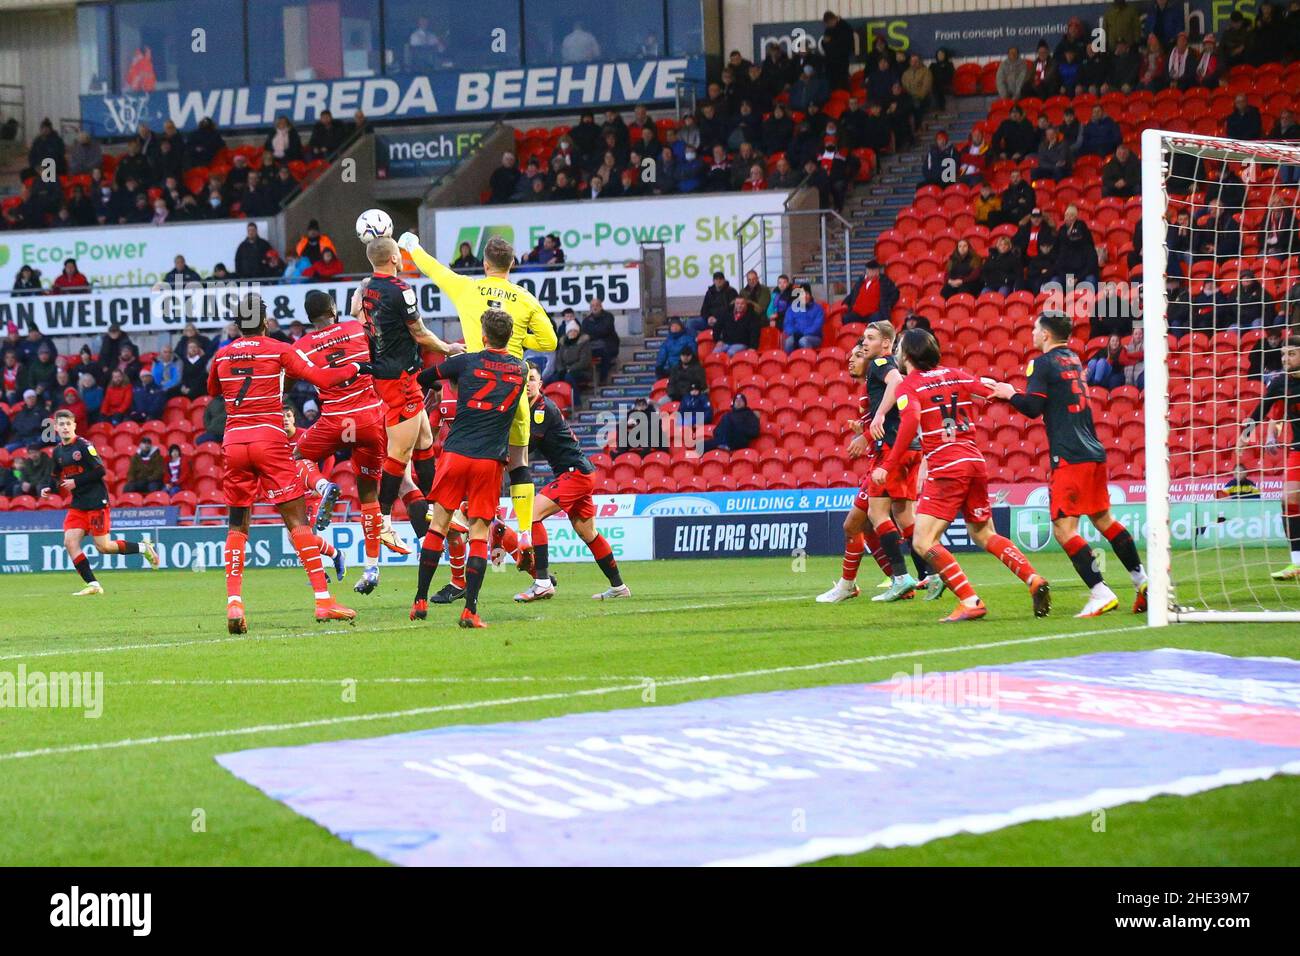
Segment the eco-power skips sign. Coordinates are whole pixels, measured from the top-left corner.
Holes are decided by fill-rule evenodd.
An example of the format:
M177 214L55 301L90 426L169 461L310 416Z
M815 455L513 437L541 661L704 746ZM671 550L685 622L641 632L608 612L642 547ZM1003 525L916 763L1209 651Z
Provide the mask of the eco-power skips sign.
M704 59L698 57L460 72L447 71L401 78L376 77L197 90L137 92L80 96L82 123L95 134L117 136L133 132L141 121L157 129L169 119L183 131L193 130L203 118L210 117L223 129L270 127L281 114L299 125L313 123L324 110L347 118L360 109L371 120L412 119L453 116L479 116L507 111L564 108L573 110L604 105L672 101L679 78L704 79Z
M786 191L768 191L752 193L509 205L490 205L436 210L435 216L436 252L445 261L455 260L460 243L468 241L477 254L490 236L499 235L511 241L521 257L547 234L557 233L568 261L640 260L642 242L663 242L666 254L667 293L671 296L703 296L714 271L723 271L732 282L737 273L737 231L744 229L747 253L757 248L761 228L765 231L770 283L782 269L782 229L779 217L749 220L752 215L783 213Z
M305 319L304 299L309 290L325 291L333 297L342 315L347 313L356 281L312 284L278 284L234 283L206 286L198 284L180 289L164 286L160 288L110 289L80 295L16 296L0 292L0 329L11 323L24 330L34 326L46 334L92 334L106 330L114 322L132 331L180 330L188 321L203 329L221 328L235 316L240 298L253 291L262 295L270 316L283 324ZM557 315L567 306L582 311L591 296L599 296L611 312L640 308L640 285L635 267L611 266L588 269L516 274L512 279L535 295L550 314ZM456 311L431 280L411 280L423 318L456 320Z
M46 281L56 278L67 258L75 259L80 270L96 289L152 285L173 268L175 256L183 255L188 265L203 275L208 275L219 261L232 268L237 245L245 239L248 224L257 224L260 236L267 237L268 221L260 218L158 226L150 225L108 226L30 231L0 232L0 289L11 289L17 273L25 264L40 271Z

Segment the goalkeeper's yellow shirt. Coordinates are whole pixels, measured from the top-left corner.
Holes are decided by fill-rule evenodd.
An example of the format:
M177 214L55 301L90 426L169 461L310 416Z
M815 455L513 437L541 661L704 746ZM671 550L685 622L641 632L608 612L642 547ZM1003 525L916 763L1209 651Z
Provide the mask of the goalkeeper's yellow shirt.
M536 298L525 289L505 279L487 276L473 277L456 274L418 246L410 251L411 258L423 274L435 282L453 304L459 316L467 350L473 352L483 350L481 318L483 312L490 308L503 310L513 318L514 330L508 346L509 354L523 359L525 349L536 351L554 351L557 345L557 337L553 324Z

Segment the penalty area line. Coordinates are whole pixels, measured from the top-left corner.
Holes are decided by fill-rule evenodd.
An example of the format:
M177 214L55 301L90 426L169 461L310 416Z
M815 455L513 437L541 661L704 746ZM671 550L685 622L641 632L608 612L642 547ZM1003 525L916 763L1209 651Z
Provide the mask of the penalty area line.
M644 691L646 684L640 682L604 687L438 705L400 710L262 725L50 747L0 753L1 761L139 747L351 724L516 705ZM654 681L655 688L719 682L789 673L798 673L943 654L968 652L1110 634L1117 634L1149 629L1147 625L1040 635L1031 637L934 648L926 648L798 665L788 665L728 673L679 677Z

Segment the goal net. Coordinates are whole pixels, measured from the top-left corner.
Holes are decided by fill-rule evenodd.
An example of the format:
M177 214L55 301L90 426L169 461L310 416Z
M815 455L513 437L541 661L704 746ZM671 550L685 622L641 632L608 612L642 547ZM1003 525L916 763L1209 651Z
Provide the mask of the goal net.
M1300 367L1290 376L1287 367L1300 364L1300 234L1296 233L1300 142L1249 142L1148 129L1142 136L1142 266L1147 528L1150 624L1213 620L1300 621L1300 510L1300 439L1291 421L1300 402Z

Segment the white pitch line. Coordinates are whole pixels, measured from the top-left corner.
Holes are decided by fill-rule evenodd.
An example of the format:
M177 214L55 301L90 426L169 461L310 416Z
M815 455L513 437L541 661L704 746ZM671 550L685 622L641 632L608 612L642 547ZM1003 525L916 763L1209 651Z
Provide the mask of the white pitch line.
M106 686L232 686L337 685L348 681L358 684L438 684L517 683L633 681L656 681L660 679L645 675L597 675L581 676L573 675L551 676L521 675L517 676L486 676L482 677L464 676L398 677L358 678L345 677L331 678L289 678L273 679L251 678L213 679L157 679L106 681Z
M643 683L636 683L526 696L438 705L395 711L325 718L303 721L100 742L0 753L0 761L116 749L294 730L489 708L493 707L596 696L645 690ZM957 653L1052 641L1146 630L1147 624L1129 627L1043 635L1025 638L948 647L923 649L797 665L789 665L730 673L669 678L655 682L656 688L716 682L787 673L804 672L940 654Z
M376 626L368 624L332 629L313 629L302 631L278 631L262 634L251 634L245 636L103 646L98 647L57 649L0 655L0 661L21 660L77 654L113 653L123 651L172 648L279 639L287 637L308 637L341 634L373 634L399 630L421 630L421 626L404 622L394 616L393 623ZM734 602L719 602L668 607L640 607L611 609L603 612L602 616L688 611L748 607L760 604L813 600L805 595L750 599ZM504 619L501 626L548 620L543 616Z

